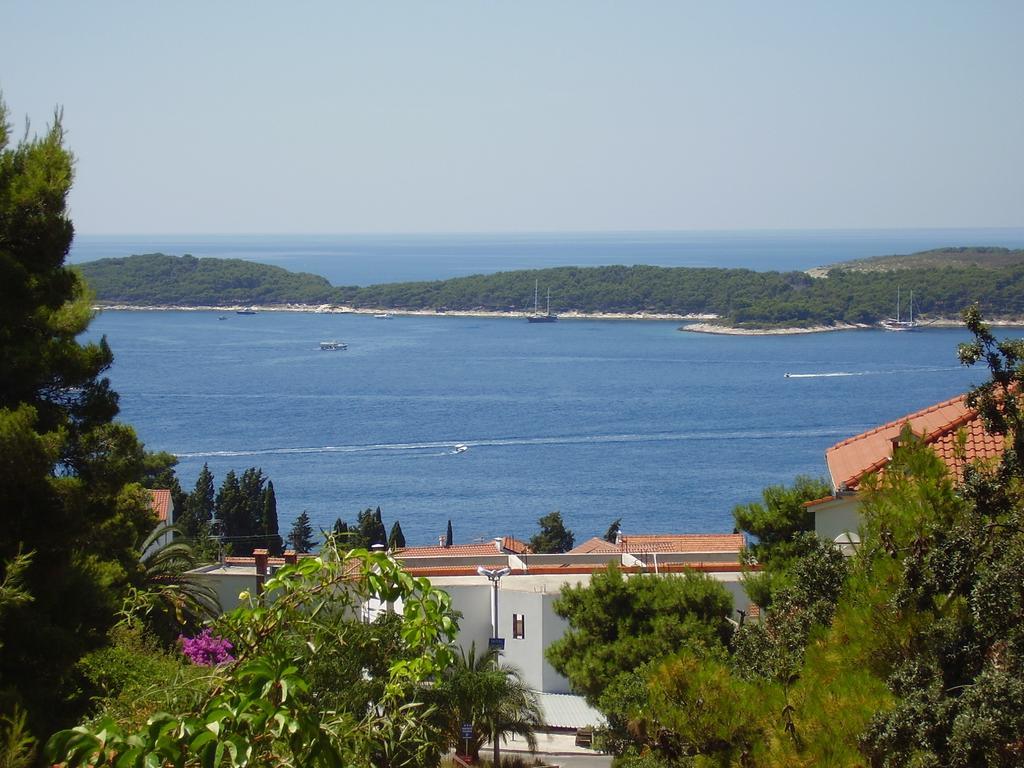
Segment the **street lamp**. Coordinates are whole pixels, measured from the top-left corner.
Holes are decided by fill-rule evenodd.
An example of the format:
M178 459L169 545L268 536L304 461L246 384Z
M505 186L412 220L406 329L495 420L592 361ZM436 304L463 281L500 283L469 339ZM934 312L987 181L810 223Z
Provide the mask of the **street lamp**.
M485 568L482 566L477 566L477 573L485 577L492 583L491 618L491 639L498 639L498 584L501 578L509 574L512 570L507 567L495 570Z

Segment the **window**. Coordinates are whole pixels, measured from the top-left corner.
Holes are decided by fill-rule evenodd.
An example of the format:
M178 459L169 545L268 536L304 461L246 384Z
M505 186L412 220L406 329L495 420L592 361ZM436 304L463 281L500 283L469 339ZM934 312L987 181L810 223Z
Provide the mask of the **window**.
M521 639L525 638L525 614L513 614L513 639Z

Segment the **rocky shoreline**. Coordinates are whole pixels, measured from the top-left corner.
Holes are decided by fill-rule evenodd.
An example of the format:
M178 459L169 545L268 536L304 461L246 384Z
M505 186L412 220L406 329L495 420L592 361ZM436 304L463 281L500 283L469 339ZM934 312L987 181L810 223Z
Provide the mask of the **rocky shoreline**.
M253 309L257 312L292 312L326 314L349 314L430 317L465 317L523 319L530 313L480 310L448 310L441 312L430 310L402 310L386 308L362 308L332 305L204 305L198 306L164 305L99 304L94 306L95 311L163 311L236 313L241 310ZM789 335L871 329L879 326L867 324L843 324L780 328L745 328L716 324L718 316L712 314L632 313L590 313L570 311L558 314L559 320L617 320L640 321L675 321L684 323L678 331L719 335L762 336ZM964 324L957 318L940 318L925 322L922 327L960 327ZM986 321L992 327L1024 327L1024 317Z

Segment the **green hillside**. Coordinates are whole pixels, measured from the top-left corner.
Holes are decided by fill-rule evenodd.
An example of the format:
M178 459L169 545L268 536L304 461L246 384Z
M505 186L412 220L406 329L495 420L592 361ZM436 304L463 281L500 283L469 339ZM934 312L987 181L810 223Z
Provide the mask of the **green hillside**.
M731 325L754 327L828 325L839 323L874 323L894 312L897 287L914 292L915 312L926 317L956 317L963 308L977 301L991 319L1024 317L1024 263L973 265L950 263L942 267L914 265L915 253L896 275L891 269L860 270L836 267L820 279L803 272L759 272L743 269L673 268L642 266L569 267L480 275L435 281L383 284L364 287L333 287L323 278L245 261L153 254L85 263L79 267L101 302L144 305L333 304L363 308L522 311L532 308L535 280L545 294L550 287L553 312L616 313L715 314ZM998 249L968 249L975 253Z
M156 253L128 257L103 259L76 265L102 303L164 306L169 305L197 306L204 305L322 303L334 300L335 290L325 278L307 273L295 273L281 268L238 259L197 258L187 255L180 257Z
M846 271L888 271L924 268L975 267L989 269L1000 269L1024 264L1024 249L1011 249L999 247L947 247L903 255L886 255L854 260L808 270L811 275L822 276L831 270L838 269Z

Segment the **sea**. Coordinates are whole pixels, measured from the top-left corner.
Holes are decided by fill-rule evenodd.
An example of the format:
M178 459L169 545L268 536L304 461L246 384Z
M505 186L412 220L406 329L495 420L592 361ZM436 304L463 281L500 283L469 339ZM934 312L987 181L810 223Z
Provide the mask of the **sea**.
M510 535L527 538L536 532L538 518L557 509L578 540L601 534L618 518L626 533L725 532L733 530L732 508L758 500L764 486L790 482L798 475L826 477L824 450L847 437L960 393L985 378L985 371L959 366L955 348L969 337L962 329L927 328L914 334L866 330L784 336L719 336L680 331L678 322L569 320L539 325L512 318L335 315L293 312L228 313L168 311L104 311L97 316L86 336L106 336L116 356L108 375L121 398L121 418L133 425L148 449L176 453L180 482L188 491L205 463L220 483L227 471L259 466L275 485L282 531L304 510L320 529L379 505L388 528L398 519L410 544L435 543L451 519L457 543ZM947 245L1024 245L1024 230L916 231L764 234L710 236L654 235L576 236L424 236L418 247L414 237L272 237L78 238L73 260L156 251L248 258L326 275L336 284L381 282L566 264L649 263L795 269L852 258ZM347 350L322 351L324 340L344 341ZM1024 336L1023 329L1005 329L999 335Z

